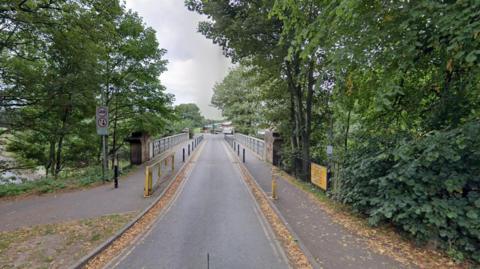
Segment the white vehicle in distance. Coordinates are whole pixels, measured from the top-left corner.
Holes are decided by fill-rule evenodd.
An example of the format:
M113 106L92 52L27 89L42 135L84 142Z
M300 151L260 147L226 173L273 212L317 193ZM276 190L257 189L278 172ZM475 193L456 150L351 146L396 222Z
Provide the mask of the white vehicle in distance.
M222 133L226 135L228 134L233 135L234 131L234 128L231 121L226 121L228 122L224 122L220 124L220 125L222 129Z
M234 128L232 127L223 127L223 134L228 134L233 135L234 131Z

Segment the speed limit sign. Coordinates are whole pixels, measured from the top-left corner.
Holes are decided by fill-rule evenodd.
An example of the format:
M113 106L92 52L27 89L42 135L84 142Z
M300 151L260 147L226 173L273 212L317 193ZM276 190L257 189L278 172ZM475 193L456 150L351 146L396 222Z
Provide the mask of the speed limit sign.
M104 106L99 106L101 107L97 107L96 112L96 124L97 134L100 135L108 135L108 107Z

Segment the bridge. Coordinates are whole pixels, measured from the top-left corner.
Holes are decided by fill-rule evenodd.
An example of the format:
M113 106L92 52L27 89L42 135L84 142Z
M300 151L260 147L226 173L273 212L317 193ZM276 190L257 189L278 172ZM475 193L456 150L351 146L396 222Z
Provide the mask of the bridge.
M155 222L144 237L137 241L131 250L118 258L111 266L115 268L207 268L208 262L212 268L231 268L235 266L239 268L288 268L288 262L286 256L271 230L267 228L268 225L259 208L242 178L240 171L235 164L236 160L224 141L222 135L208 137L192 161L194 165L188 173L179 191L172 204Z
M359 236L331 220L308 195L299 189L272 164L274 152L274 141L238 134L232 135L208 134L182 145L181 155L183 166L179 171L175 180L137 221L142 224L134 225L112 240L111 245L90 254L84 262L87 266L111 268L407 268L389 256L373 252ZM155 170L156 165L171 162L168 154L145 168L146 183L149 177L154 181L157 174ZM159 191L152 189L151 196Z
M0 231L7 231L19 228L21 223L28 226L39 225L124 212L139 212L136 217L113 236L86 255L79 258L72 268L409 268L394 257L377 252L369 240L340 224L319 205L317 200L293 183L293 179L273 166L275 141L238 134L231 136L208 134L197 136L191 139L185 133L171 137L148 140L149 159L134 172L121 178L118 190L105 185L87 190L35 197L12 202L0 202L0 215L9 217L0 219ZM272 182L275 182L276 194L272 193Z

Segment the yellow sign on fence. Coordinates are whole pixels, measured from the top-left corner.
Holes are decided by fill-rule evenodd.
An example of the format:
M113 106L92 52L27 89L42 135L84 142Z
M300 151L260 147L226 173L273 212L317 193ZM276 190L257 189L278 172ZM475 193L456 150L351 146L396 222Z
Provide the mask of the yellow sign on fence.
M311 163L311 182L319 187L324 190L327 190L327 168L314 163Z

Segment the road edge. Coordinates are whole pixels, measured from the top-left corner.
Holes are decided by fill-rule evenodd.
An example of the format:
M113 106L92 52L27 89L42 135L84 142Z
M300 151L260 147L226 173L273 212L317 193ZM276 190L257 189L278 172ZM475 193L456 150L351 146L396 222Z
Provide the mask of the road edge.
M255 201L261 209L261 211L274 233L279 239L283 248L286 253L289 264L295 268L321 268L293 230L277 208L272 202L268 196L258 184L254 177L251 174L248 169L242 162L239 156L238 157L226 141L222 141L229 150L237 161L236 163L240 170L241 175L247 185L248 189L255 199ZM286 238L282 237L274 226L271 219L266 216L264 210L261 205L259 200L253 191L256 191L260 193L262 197L274 214L285 228L292 243L298 247L300 251L305 257L308 264L297 264L298 261L293 258L288 250L289 246L286 246Z
M163 198L165 194L178 179L182 174L186 172L187 168L191 162L194 157L200 152L206 140L202 140L198 146L197 144L197 150L192 153L187 159L181 169L179 169L167 186L163 189L160 195L148 206L132 220L124 226L116 233L93 250L83 257L73 265L68 268L73 269L80 269L85 267L91 261L105 250L124 234L144 217L147 213L151 211L158 202ZM163 211L163 207L159 212ZM178 188L174 191L177 192Z

